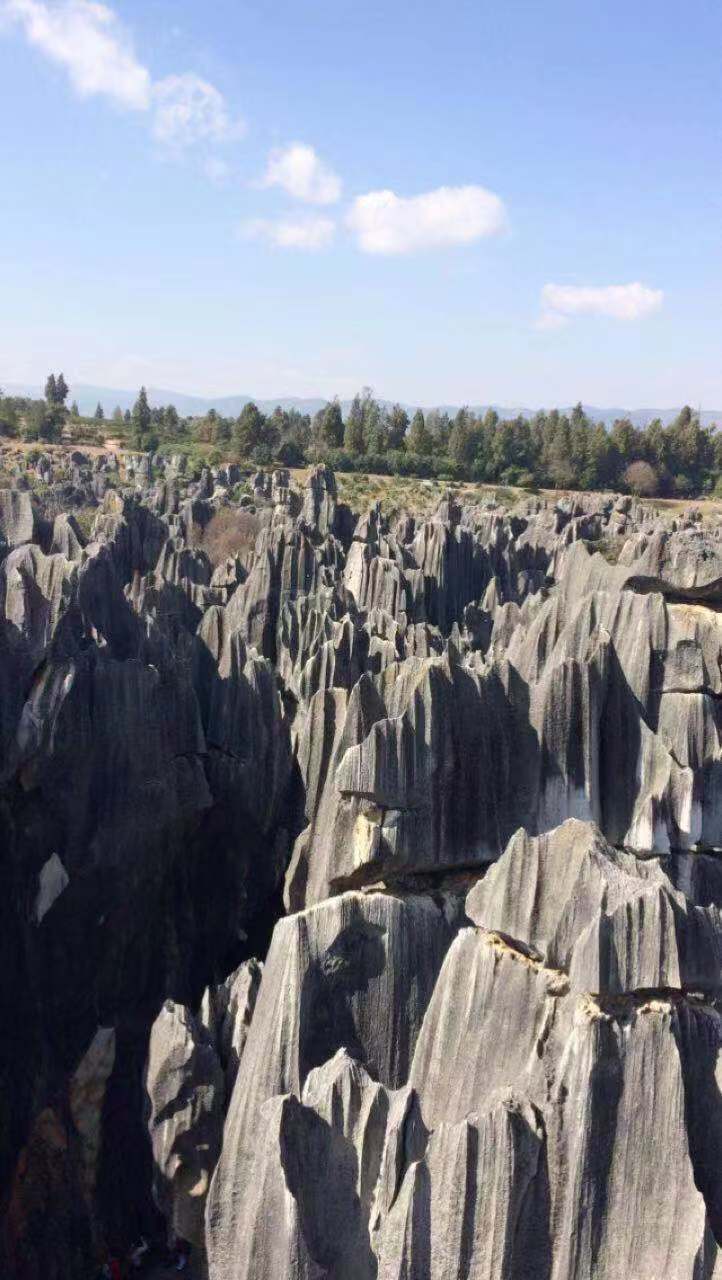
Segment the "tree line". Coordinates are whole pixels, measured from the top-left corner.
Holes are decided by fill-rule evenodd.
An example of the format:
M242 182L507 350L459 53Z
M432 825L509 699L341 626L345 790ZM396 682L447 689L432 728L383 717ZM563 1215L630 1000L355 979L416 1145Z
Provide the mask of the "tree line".
M715 490L722 466L722 433L701 425L698 414L686 405L667 427L658 418L639 429L627 418L619 418L609 430L603 423L591 420L579 403L568 415L557 410L504 419L491 408L482 417L463 407L453 417L441 410L417 411L410 415L401 405L383 406L367 389L354 397L345 419L338 398L329 402L313 416L278 407L267 416L251 401L236 418L224 418L214 410L200 418L180 419L173 407L150 410L153 427L166 444L190 442L214 446L224 457L233 456L263 466L276 462L289 466L326 460L338 470L451 478L508 485L570 489L626 489L644 495L696 495Z
M150 406L145 388L141 389L132 410L113 409L109 426L131 447L143 451L185 449L216 462L233 459L259 466L296 466L325 460L339 470L436 477L527 487L592 490L623 489L645 496L693 496L718 490L722 459L722 432L701 425L698 414L686 405L667 427L657 418L641 429L623 416L610 427L592 420L578 403L569 414L554 410L504 419L491 408L481 416L464 407L452 416L441 410L416 410L411 416L401 405L383 406L367 387L355 396L345 417L338 399L330 400L314 416L279 407L264 415L254 402L247 403L236 418L223 417L214 408L201 417L181 417L174 406ZM67 420L80 419L75 403L66 409L69 389L62 373L48 377L44 401L26 401L0 396L0 433L42 440L58 439ZM98 405L93 418L82 420L99 426L104 419L103 406Z

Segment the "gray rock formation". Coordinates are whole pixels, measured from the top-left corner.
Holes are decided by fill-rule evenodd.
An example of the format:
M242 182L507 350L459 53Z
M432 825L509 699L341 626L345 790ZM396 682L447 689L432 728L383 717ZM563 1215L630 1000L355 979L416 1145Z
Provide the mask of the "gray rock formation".
M627 497L533 498L511 511L445 494L432 517L348 509L328 467L315 467L301 492L286 470L246 477L236 465L196 472L179 457L153 467L147 454L119 459L49 450L0 491L0 957L3 975L0 1077L0 1272L26 1280L87 1277L107 1244L125 1248L139 1232L184 1234L213 1280L496 1280L721 1280L722 1204L719 1010L722 963L722 540L720 527L692 512L673 519Z
M151 1030L145 1084L150 1106L149 1123L154 1163L154 1196L174 1236L204 1248L204 1210L210 1179L220 1151L224 1097L224 1080L217 1054L209 1036L195 1018L182 1006L166 1001Z
M220 985L205 991L201 1006L201 1020L215 1046L216 1053L223 1069L225 1078L225 1097L230 1099L250 1029L261 980L263 965L254 959L245 962Z
M208 1248L212 1275L233 1277L248 1234L244 1193L257 1157L263 1165L257 1176L260 1182L267 1175L265 1136L286 1114L275 1110L270 1100L291 1092L299 1099L313 1072L343 1049L375 1079L390 1089L399 1088L407 1079L416 1038L445 953L460 921L460 904L457 897L436 902L426 897L397 898L384 894L348 893L278 922L266 962L255 1011L226 1117L221 1158L213 1180L209 1204Z

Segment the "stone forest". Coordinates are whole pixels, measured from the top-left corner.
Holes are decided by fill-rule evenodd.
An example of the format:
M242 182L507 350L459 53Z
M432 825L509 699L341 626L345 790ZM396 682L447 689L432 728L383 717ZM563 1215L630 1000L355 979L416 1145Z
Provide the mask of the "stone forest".
M185 1240L194 1276L223 1280L707 1280L722 1277L722 1111L719 1002L722 948L722 518L713 511L610 494L517 494L512 503L445 490L432 511L351 509L328 466L242 475L230 464L187 475L183 459L56 448L20 463L0 495L0 1004L0 1274L22 1280L92 1280L110 1253L124 1256L138 1237Z

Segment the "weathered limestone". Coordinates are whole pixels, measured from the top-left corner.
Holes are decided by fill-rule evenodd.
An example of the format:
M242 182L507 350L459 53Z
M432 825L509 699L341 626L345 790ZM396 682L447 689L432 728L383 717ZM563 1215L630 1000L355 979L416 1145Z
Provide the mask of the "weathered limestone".
M210 1180L220 1149L224 1095L223 1073L210 1037L189 1011L167 1000L151 1029L145 1084L150 1104L149 1127L153 1149L155 1198L174 1235L204 1247L204 1208Z
M208 1247L212 1273L220 1278L235 1276L236 1260L245 1256L247 1230L243 1191L267 1129L284 1117L264 1108L274 1096L293 1092L299 1099L312 1073L343 1048L381 1084L396 1089L407 1079L415 1039L446 950L459 924L459 902L451 898L438 904L425 897L394 898L387 895L349 893L277 923L254 1014L225 1122L222 1154L214 1176L208 1208Z
M641 860L609 845L595 826L571 819L547 835L531 838L522 830L514 836L502 858L472 890L467 900L467 914L478 924L508 936L528 947L549 966L567 971L573 989L615 994L651 989L672 989L717 992L722 982L722 917L716 904L697 905L690 885L690 895L676 891L660 859Z
M595 495L529 499L511 512L449 492L430 519L349 511L328 468L314 468L302 492L285 470L248 477L240 466L195 471L172 459L151 488L149 457L117 461L47 452L0 499L0 999L3 1095L0 1099L0 1271L30 1280L90 1275L102 1249L159 1230L150 1185L169 1231L186 1236L213 1280L493 1280L722 1280L720 997L722 958L722 566L720 530L691 515L673 522L634 500ZM97 508L90 542L71 512Z

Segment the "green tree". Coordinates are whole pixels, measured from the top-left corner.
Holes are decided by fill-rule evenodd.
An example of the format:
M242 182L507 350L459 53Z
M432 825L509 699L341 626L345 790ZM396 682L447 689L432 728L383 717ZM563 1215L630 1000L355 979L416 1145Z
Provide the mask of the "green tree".
M527 457L519 448L517 439L516 420L501 421L489 437L481 423L484 442L488 442L488 458L493 478L503 479L509 484L510 480L508 473L514 470L521 472L527 468Z
M423 411L419 408L415 412L412 418L408 433L406 437L406 448L411 453L426 456L431 455L433 448L433 440L426 427L426 421Z
M69 388L62 372L61 372L58 377L55 384L56 402L60 405L64 405L69 393Z
M369 454L376 455L385 453L387 445L387 440L384 421L381 408L377 401L369 396L364 403L364 423L363 427L364 443L364 451Z
M55 375L52 373L48 375L45 386L45 399L48 405L55 404L57 396L57 387Z
M94 419L97 421L103 421L105 416L104 411L102 404L98 401L94 414Z
M431 409L426 416L426 429L430 439L430 452L440 454L447 454L449 450L449 442L452 425L447 413L437 409Z
M303 451L297 441L292 438L288 438L282 441L277 452L277 457L280 464L286 467L299 467L303 465L305 459Z
M344 446L347 451L353 454L363 454L365 450L364 417L364 412L361 397L357 394L352 401L346 421L344 433Z
M78 404L75 399L71 404L70 411L71 417L75 419L79 418L79 408Z
M687 404L670 425L669 432L671 464L675 474L685 480L689 489L699 492L703 486L706 473L714 468L714 446L710 432L702 428L698 414L694 413Z
M56 404L46 405L39 401L33 403L33 408L29 416L30 426L30 432L28 438L39 439L49 442L55 442L60 439L65 416L63 408Z
M344 441L344 427L342 411L338 398L336 397L325 405L320 412L318 424L318 439L321 446L333 449L340 448Z
M588 490L609 488L614 486L619 462L618 454L611 442L603 423L599 422L591 427L588 435L586 455L582 474L580 480L583 488Z
M633 460L641 451L637 433L631 421L627 418L616 419L613 424L611 434L611 440L616 447L623 463L627 463Z
M232 421L228 418L219 416L215 425L213 438L215 443L220 446L229 444L232 438ZM180 433L180 422L176 416L176 424L167 429L172 438L177 438Z
M669 457L669 438L661 420L657 417L647 425L645 432L645 452L647 459L659 473L666 471Z
M473 461L476 438L468 408L462 408L457 413L452 426L449 438L449 453L453 461L461 468L468 468Z
M286 432L288 441L292 441L297 448L303 453L308 449L311 443L312 436L310 416L292 408L286 415L287 421Z
M573 430L586 429L589 424L588 419L581 402L578 402L573 408L570 417L570 423Z
M141 387L139 394L132 411L132 432L133 446L141 452L147 448L147 438L149 434L151 423L151 412L145 387Z
M571 424L566 415L549 414L549 435L546 452L546 468L549 481L552 487L560 489L574 488L579 482L579 477L575 471L572 451Z
M284 412L278 405L273 413L265 419L262 430L261 443L271 455L271 461L278 450L284 434L286 420Z
M16 437L18 428L18 413L17 408L12 399L3 397L1 388L0 390L0 434L9 437Z
M254 402L249 402L243 408L234 426L233 433L234 442L242 457L251 458L255 449L263 442L263 430L265 419Z
M388 450L396 451L404 448L407 433L409 426L409 418L407 413L399 404L395 404L389 413L387 429Z

